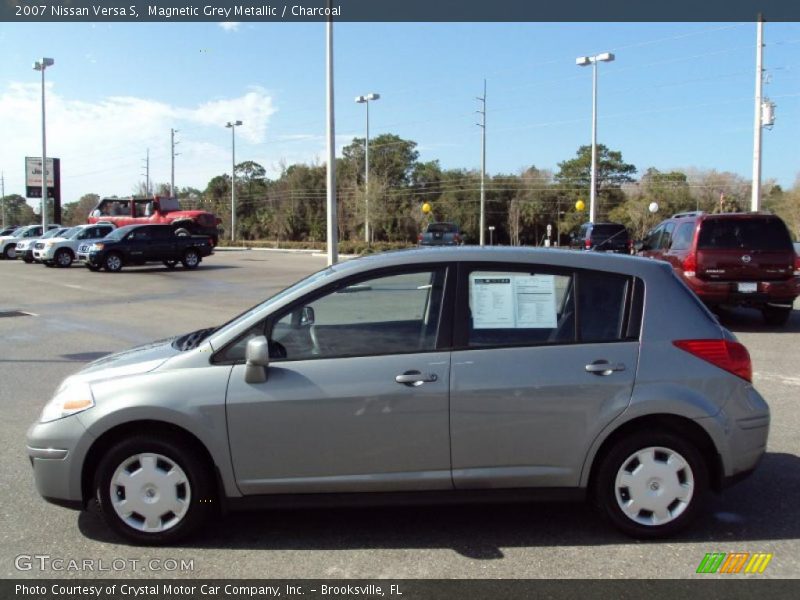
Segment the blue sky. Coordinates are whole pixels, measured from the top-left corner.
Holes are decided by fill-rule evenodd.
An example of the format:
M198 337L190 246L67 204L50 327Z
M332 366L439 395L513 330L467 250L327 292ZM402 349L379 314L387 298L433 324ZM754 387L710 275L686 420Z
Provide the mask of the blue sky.
M444 167L480 168L480 134L475 115L484 76L488 81L487 170L491 173L515 173L528 166L553 169L591 139L591 71L574 66L576 56L612 50L618 60L599 66L599 142L618 150L642 172L651 165L662 170L692 167L732 171L750 179L752 161L755 25L751 23L602 24L481 23L437 24L340 23L335 30L336 130L340 147L364 132L364 107L353 102L355 95L378 91L382 97L370 107L372 136L389 131L418 142L422 160L439 159ZM0 27L0 167L5 175L7 193L23 193L24 156L41 154L39 75L30 66L40 56L55 57L56 65L47 71L48 155L62 158L63 201L73 201L86 192L127 195L143 177L145 151L150 148L152 181L169 181L169 128L179 129L175 184L203 188L211 177L230 170L230 130L224 128L225 121L239 118L245 123L237 132L237 160L256 160L275 176L283 163L322 162L325 154L324 24L133 23L95 24L2 23ZM790 187L800 170L800 23L766 23L765 32L766 94L777 104L775 128L764 133L763 176Z

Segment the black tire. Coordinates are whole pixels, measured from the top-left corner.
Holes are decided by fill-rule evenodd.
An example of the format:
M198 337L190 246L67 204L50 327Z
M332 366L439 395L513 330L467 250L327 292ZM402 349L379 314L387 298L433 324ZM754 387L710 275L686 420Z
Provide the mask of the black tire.
M187 269L193 269L197 267L201 262L201 258L199 254L196 250L190 248L186 250L181 260L182 265Z
M27 264L30 264L34 262L33 258L23 257L23 261Z
M786 324L792 312L792 307L784 307L766 306L762 308L762 315L766 324L772 326L781 326Z
M163 262L164 266L171 270L175 268L177 265L178 261L174 260L165 260L161 262Z
M211 466L205 463L200 452L193 445L179 438L140 434L123 440L107 451L97 467L94 479L94 492L103 518L109 527L126 539L137 544L154 545L170 544L179 541L197 530L213 512L216 502ZM130 492L122 485L115 485L114 496L112 500L112 485L115 473L125 465L133 466L134 470L127 473L135 475L137 463L140 469L145 469L147 463L137 460L137 456L147 454L160 456L151 464L155 465L156 477L135 488L137 494L148 495L147 485L152 488L155 498L180 499L178 503L185 507L185 511L180 517L169 509L155 521L165 529L158 531L143 531L134 526L144 520L143 516L133 510L126 523L115 508L115 502ZM159 481L158 474L170 472L176 465L186 481L170 489L169 482ZM156 508L154 512L159 512L164 508Z
M74 259L73 255L71 251L67 249L61 249L56 252L54 257L54 261L57 266L61 268L66 268L71 266Z
M175 230L175 234L179 236L187 236L191 235L191 232L187 229L183 227L182 227Z
M15 257L14 256L15 249L12 244L9 244L5 246L5 247L2 254L4 259L10 260Z
M122 257L118 253L114 252L106 255L103 261L103 266L107 272L119 272L122 268L123 264Z
M694 444L675 434L665 431L635 433L622 439L601 459L594 489L595 499L600 508L618 529L633 537L648 539L670 536L687 526L701 511L708 495L709 484L708 467L702 455ZM646 503L659 493L650 494L650 490L656 491L660 488L665 495L661 501L666 502L670 500L669 485L676 486L684 490L691 488L691 496L682 504L675 497L666 509L670 519L661 524L651 523L655 517L651 510L640 509L637 514L638 521L624 513L620 505L628 500L636 500L637 494L627 487L617 486L617 476L624 470L633 475L637 469L628 469L642 465L632 456L640 450L649 455L648 449L653 449L652 456L665 458L675 454L684 459L686 467L675 474L668 473L663 481L659 475L649 479L647 484L650 488L645 495L640 495ZM659 463L666 470L667 462ZM687 485L692 480L694 485Z

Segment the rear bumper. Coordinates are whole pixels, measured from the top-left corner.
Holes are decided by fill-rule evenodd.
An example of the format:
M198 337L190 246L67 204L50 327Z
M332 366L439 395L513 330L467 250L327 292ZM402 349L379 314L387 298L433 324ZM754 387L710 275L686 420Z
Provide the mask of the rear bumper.
M696 277L688 277L684 275L684 279L695 293L704 303L714 305L720 304L740 306L762 307L767 304L774 304L791 306L796 298L800 293L800 285L797 278L781 281L756 281L756 292L740 292L737 284L746 282L730 281L709 281L700 279Z

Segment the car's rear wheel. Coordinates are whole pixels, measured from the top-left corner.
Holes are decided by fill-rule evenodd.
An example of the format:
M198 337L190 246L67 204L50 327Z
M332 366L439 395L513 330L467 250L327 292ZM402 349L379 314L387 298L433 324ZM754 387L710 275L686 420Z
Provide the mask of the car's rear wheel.
M708 492L708 468L701 454L694 444L670 432L636 433L619 441L602 459L596 481L596 498L602 510L619 529L632 536L642 538L655 538L671 535L686 526L700 511Z
M120 255L116 253L109 253L105 258L104 263L104 267L106 271L113 272L118 272L122 269L123 263L122 259Z
M181 261L184 267L188 269L192 269L197 267L201 261L200 256L197 251L192 249L188 249L185 253Z
M766 324L773 326L780 326L786 324L792 312L792 307L785 307L765 306L762 310L762 315Z
M211 513L213 506L214 488L210 470L196 450L175 439L145 435L138 435L122 441L109 450L99 464L95 476L95 494L104 519L110 527L125 538L134 542L148 544L166 544L176 542L199 528Z
M187 229L182 227L175 230L175 234L178 236L187 236L191 235L191 232Z
M65 249L60 249L56 254L54 258L55 262L58 266L63 268L70 267L73 261L73 255L69 250Z

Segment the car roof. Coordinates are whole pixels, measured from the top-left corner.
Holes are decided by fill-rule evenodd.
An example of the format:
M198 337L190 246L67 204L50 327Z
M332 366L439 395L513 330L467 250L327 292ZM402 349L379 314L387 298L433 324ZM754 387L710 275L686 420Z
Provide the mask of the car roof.
M355 273L381 267L398 267L413 264L421 264L458 261L463 262L523 264L532 263L556 267L603 270L638 276L642 276L662 270L671 270L671 266L667 263L634 256L611 253L599 253L570 250L524 247L495 247L464 246L460 247L441 247L419 248L391 251L369 255L337 264L333 268L338 273L344 274Z

